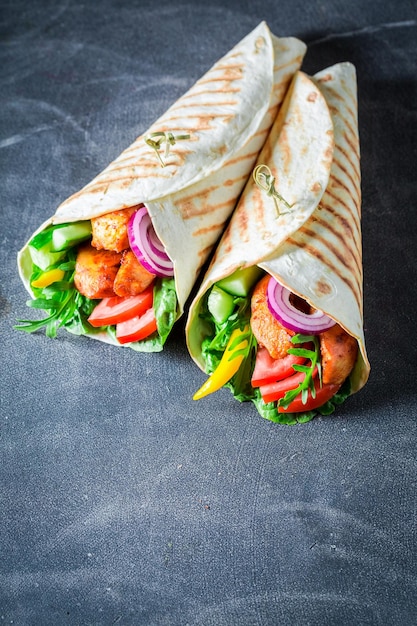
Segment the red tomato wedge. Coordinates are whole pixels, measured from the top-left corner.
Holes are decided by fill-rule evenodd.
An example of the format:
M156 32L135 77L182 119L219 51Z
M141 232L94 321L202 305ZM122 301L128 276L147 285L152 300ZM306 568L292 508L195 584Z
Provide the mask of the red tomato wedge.
M115 296L113 297L103 298L99 304L95 308L88 320L91 325L95 327L105 326L119 323L144 314L153 305L153 283L140 294L136 296L122 297Z
M285 393L296 388L305 379L305 372L298 372L282 380L260 386L261 395L265 403L276 401L284 397ZM313 377L317 376L317 367L313 373Z
M131 319L121 322L116 325L116 337L119 343L123 344L141 340L149 336L157 330L157 324L153 308L151 307L142 315L136 316Z
M305 404L302 403L301 394L292 401L287 408L278 407L278 413L293 413L312 410L322 405L334 396L341 386L340 384L324 384L321 388L320 385L319 379L315 379L315 383L316 395L314 399L311 394L311 390L308 391L308 397Z
M307 359L303 357L298 357L290 354L283 358L279 359L273 359L266 348L258 348L256 356L255 366L251 381L252 387L257 387L278 381L291 376L294 374L294 370L292 366L295 364L304 364Z

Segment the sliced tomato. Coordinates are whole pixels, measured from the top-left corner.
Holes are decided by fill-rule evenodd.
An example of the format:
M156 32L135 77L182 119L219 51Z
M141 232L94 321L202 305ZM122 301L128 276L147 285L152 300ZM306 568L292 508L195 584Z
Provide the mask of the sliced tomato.
M340 384L333 384L331 383L320 386L320 382L318 378L315 381L315 386L316 394L314 399L311 394L311 390L308 391L308 398L304 405L302 401L301 394L292 401L287 408L278 407L278 413L292 413L308 411L319 407L329 400L334 396L341 386Z
M140 294L136 296L121 297L117 296L105 298L97 305L88 319L89 323L95 327L105 326L119 323L144 314L153 305L153 283Z
M266 348L262 347L257 350L254 372L253 373L251 383L253 387L257 387L278 381L293 375L294 373L293 364L304 364L307 359L302 357L298 357L290 354L283 358L279 359L273 359Z
M123 344L141 340L149 336L157 330L157 325L154 311L151 306L143 315L136 316L131 319L121 322L116 325L116 337L121 344Z
M276 401L284 397L286 392L297 388L298 385L305 379L305 372L297 372L291 376L279 381L260 386L261 395L265 403ZM317 374L317 367L313 374L314 378Z

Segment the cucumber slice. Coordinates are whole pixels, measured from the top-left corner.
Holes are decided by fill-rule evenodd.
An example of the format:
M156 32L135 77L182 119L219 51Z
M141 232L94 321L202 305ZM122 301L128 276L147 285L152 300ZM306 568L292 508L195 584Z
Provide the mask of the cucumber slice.
M249 293L254 284L258 281L262 274L262 270L256 266L250 266L252 267L237 270L231 275L220 280L215 284L219 287L230 294L237 296L246 297Z
M32 261L32 263L38 267L42 270L47 270L50 266L55 264L62 259L65 255L65 251L55 252L51 250L51 242L45 243L45 245L38 249L29 244L29 250Z
M207 302L207 306L215 321L220 324L227 320L233 311L234 307L234 297L216 285L214 285L209 294Z
M51 250L54 252L65 250L87 239L91 236L92 229L91 228L91 223L88 219L87 221L77 222L63 225L59 225L52 231L52 237Z

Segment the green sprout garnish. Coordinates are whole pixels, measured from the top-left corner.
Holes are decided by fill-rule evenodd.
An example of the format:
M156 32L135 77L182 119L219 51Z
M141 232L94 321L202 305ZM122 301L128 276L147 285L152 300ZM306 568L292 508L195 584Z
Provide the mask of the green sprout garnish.
M162 167L165 167L166 163L163 161L167 159L169 154L170 146L174 146L177 141L190 139L190 135L188 134L174 136L172 132L167 131L167 132L160 131L151 133L145 137L145 143L155 150L156 155ZM165 147L164 160L160 154L160 150L163 143L166 143Z
M307 365L306 364L300 365L296 364L292 365L294 370L305 374L303 381L294 389L286 392L285 396L278 401L278 405L286 409L295 398L300 394L302 399L303 404L307 403L309 390L313 399L317 396L313 377L317 368L321 386L322 382L322 372L320 356L320 344L316 335L308 335L296 334L291 339L291 343L296 344L313 343L314 349L310 349L303 347L288 348L287 353L309 359L311 364Z
M290 213L293 205L290 205L278 192L275 187L275 179L269 167L264 164L258 164L253 171L253 178L256 184L261 190L266 192L268 196L272 196L277 212L277 218L284 214ZM283 203L287 210L282 210L279 203Z

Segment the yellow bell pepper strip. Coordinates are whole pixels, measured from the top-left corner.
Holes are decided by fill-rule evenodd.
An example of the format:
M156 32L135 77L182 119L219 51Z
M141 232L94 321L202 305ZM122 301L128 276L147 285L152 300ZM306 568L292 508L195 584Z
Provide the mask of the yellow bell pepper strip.
M245 349L248 345L248 325L243 329L236 328L231 335L219 364L216 369L198 391L194 394L193 399L198 400L216 391L226 384L237 372L245 356ZM241 336L241 341L238 340Z
M63 279L65 275L64 271L58 268L55 268L50 270L45 271L40 277L36 279L31 282L31 286L37 288L42 288L47 287L53 283L59 281Z

